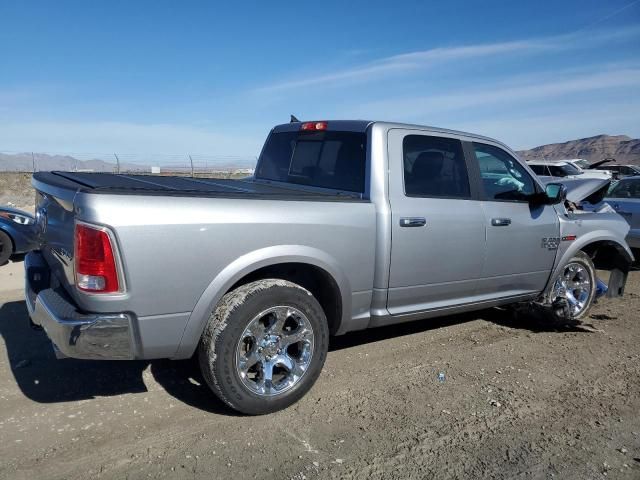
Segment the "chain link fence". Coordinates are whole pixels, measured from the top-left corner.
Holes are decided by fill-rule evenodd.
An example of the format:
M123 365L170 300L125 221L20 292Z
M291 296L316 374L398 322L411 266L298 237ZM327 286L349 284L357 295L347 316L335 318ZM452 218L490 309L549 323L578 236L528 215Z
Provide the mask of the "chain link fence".
M232 156L197 154L144 154L122 153L45 153L0 151L0 172L15 172L32 173L40 171L54 171L103 172L121 174L177 175L192 176L213 176L220 177L252 174L258 157L244 156Z

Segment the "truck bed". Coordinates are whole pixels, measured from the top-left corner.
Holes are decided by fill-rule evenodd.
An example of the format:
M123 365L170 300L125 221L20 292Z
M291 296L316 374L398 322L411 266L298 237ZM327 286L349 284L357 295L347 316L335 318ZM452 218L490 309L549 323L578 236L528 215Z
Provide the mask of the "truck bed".
M34 181L41 182L58 187L88 193L124 195L173 196L218 197L223 198L261 198L277 200L332 201L342 202L351 201L364 201L359 194L318 189L301 186L282 186L263 181L257 181L252 178L242 179L225 179L201 177L196 178L175 176L158 176L122 174L50 171L34 173Z

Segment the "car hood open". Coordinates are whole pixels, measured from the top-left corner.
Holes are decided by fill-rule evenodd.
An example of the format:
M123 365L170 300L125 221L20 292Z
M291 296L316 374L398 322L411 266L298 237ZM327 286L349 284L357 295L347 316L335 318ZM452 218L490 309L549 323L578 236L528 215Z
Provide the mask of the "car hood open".
M606 195L611 183L609 179L590 178L586 179L561 179L548 177L541 180L546 184L551 183L562 183L567 189L567 200L574 203L587 202L593 204L600 203Z

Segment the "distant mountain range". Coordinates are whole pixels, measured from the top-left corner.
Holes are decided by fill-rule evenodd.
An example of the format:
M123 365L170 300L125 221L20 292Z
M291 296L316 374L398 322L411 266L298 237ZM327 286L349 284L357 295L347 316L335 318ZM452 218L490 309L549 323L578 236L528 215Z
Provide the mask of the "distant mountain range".
M597 136L540 146L527 150L516 152L525 160L543 159L550 160L581 158L593 162L608 158L614 158L619 163L640 164L640 139L633 139L624 135L613 136L607 135L597 135ZM35 170L84 170L108 172L115 172L117 168L116 163L97 159L81 160L68 155L35 154ZM222 157L209 159L206 163L200 159L194 159L196 170L201 170L206 166L206 171L251 168L255 167L255 159L226 159ZM0 153L0 171L33 171L34 159L30 153L9 154ZM146 160L144 164L121 162L120 167L121 171L130 171L149 172L151 165ZM172 163L162 162L157 163L163 170L186 170L190 169L188 161L176 165L174 157Z
M581 158L593 162L608 158L615 158L618 164L640 164L640 139L633 139L624 135L613 136L607 135L597 135L597 136L553 144L539 146L528 150L518 151L519 156L526 160L542 159L553 160Z
M0 153L0 171L21 171L32 172L35 164L35 171L50 171L54 170L67 171L74 171L78 170L102 172L117 172L117 163L98 159L92 159L82 160L69 155L53 155L38 153L34 154L28 153ZM151 166L160 166L162 170L172 171L187 170L191 168L187 157L183 163L176 163L176 157L168 155L166 159L159 155L155 164L155 160L146 160L140 163L120 162L120 170L131 172L151 172ZM205 161L199 156L193 159L196 171L207 169L205 171L254 168L256 159L232 159L221 157L206 157Z
M64 171L83 170L89 170L105 172L113 172L117 170L117 166L115 162L107 162L103 160L94 159L86 160L80 160L68 155L59 155L37 154L33 155L29 153L8 154L0 153L0 171L32 171L35 165L35 170L60 170ZM142 168L139 166L128 164L121 164L121 169Z

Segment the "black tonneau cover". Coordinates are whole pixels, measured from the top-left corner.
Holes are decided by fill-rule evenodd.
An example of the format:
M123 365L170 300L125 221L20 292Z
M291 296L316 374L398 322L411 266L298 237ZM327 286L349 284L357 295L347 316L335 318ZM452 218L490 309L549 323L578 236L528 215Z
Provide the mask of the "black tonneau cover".
M175 176L162 176L55 171L51 172L36 172L33 180L59 187L87 193L124 194L173 196L191 196L245 198L263 198L289 200L329 201L362 201L359 194L324 190L295 185L289 186L250 178L237 180L200 177L196 178Z

